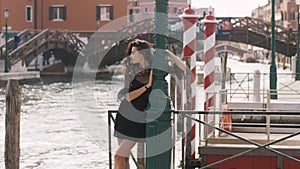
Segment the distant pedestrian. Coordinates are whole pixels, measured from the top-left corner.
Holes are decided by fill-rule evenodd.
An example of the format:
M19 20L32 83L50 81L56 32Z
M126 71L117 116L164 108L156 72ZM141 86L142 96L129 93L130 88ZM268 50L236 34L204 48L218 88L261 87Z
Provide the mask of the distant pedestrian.
M43 54L43 66L47 65L45 64L49 65L50 64L49 60L51 56L51 54L49 50L48 50L44 52L43 52L42 56Z
M266 58L268 61L269 56L269 52L266 52Z
M14 38L13 49L14 49L18 48L18 46L20 42L20 38L17 34L17 33L14 34Z

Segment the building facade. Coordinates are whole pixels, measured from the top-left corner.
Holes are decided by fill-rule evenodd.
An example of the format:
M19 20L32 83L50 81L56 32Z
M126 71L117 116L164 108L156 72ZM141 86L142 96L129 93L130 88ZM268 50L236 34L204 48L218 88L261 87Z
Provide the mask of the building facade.
M298 24L297 20L298 14L298 7L296 4L296 0L275 0L275 20L277 25L279 25L283 26L287 28L292 28L290 29L297 30L298 28ZM272 5L270 1L269 2L269 3L265 5L252 10L252 17L255 18L263 19L263 20L271 22L271 18L272 14L271 9L272 11Z
M25 29L67 29L71 31L92 31L96 30L102 26L116 19L127 16L127 12L128 0L71 0L73 1L67 0L0 0L0 8L2 13L0 19L1 19L2 29L5 24L4 12L5 8L9 9L8 25L11 31L21 31Z
M155 0L133 0L134 6L133 4L134 8L133 7L132 12L128 12L131 14L136 15L134 14L147 13L152 13L154 12L155 4ZM188 7L187 0L169 0L169 15L171 16L178 17L184 10L184 9Z
M71 0L73 1L67 0L0 0L0 8L2 13L0 19L2 26L2 30L5 25L4 11L7 7L9 11L8 23L9 31L19 32L25 29L67 29L71 31L94 31L114 20L122 18L124 27L133 20L133 15L144 13L153 13L155 5L153 0ZM169 15L177 16L182 13L187 6L187 0L169 0ZM126 20L122 17L128 18Z
M298 16L298 7L295 0L281 0L280 9L282 25L285 27L294 29L295 31L297 28L298 24L297 20Z

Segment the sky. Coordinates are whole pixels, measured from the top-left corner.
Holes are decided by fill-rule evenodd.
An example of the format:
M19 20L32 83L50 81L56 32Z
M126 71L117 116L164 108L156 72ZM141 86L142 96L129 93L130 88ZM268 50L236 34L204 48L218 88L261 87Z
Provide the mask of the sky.
M257 7L266 5L268 2L268 0L192 0L192 6L198 8L207 8L211 5L215 10L215 16L220 17L238 17L251 16L251 11Z

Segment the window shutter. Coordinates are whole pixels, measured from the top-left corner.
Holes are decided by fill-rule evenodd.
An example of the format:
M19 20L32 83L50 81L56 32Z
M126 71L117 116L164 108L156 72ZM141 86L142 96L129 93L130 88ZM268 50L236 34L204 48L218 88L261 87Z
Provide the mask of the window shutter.
M49 9L49 20L53 20L54 16L53 9L54 8L50 6Z
M96 19L98 22L101 18L100 11L100 6L96 6Z
M65 15L67 15L66 6L64 6L63 8L62 6L63 14L62 19L65 20L66 20L67 16Z
M110 20L113 20L113 14L114 14L113 10L113 6L110 6Z

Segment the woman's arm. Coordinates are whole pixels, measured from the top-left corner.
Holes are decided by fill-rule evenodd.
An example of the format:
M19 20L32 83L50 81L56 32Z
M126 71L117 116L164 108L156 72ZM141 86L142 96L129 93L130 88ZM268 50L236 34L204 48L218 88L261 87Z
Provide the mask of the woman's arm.
M137 89L130 92L125 95L125 99L129 102L139 97L140 96L149 89L152 85L153 74L153 70L150 71L149 79L147 84Z
M186 66L184 62L170 51L169 50L165 50L167 51L167 55L170 60L175 64L183 71L187 70L186 69Z
M146 92L148 87L146 86L148 85L145 85L141 87L128 93L125 95L125 99L129 102L136 99L137 98L145 92Z

